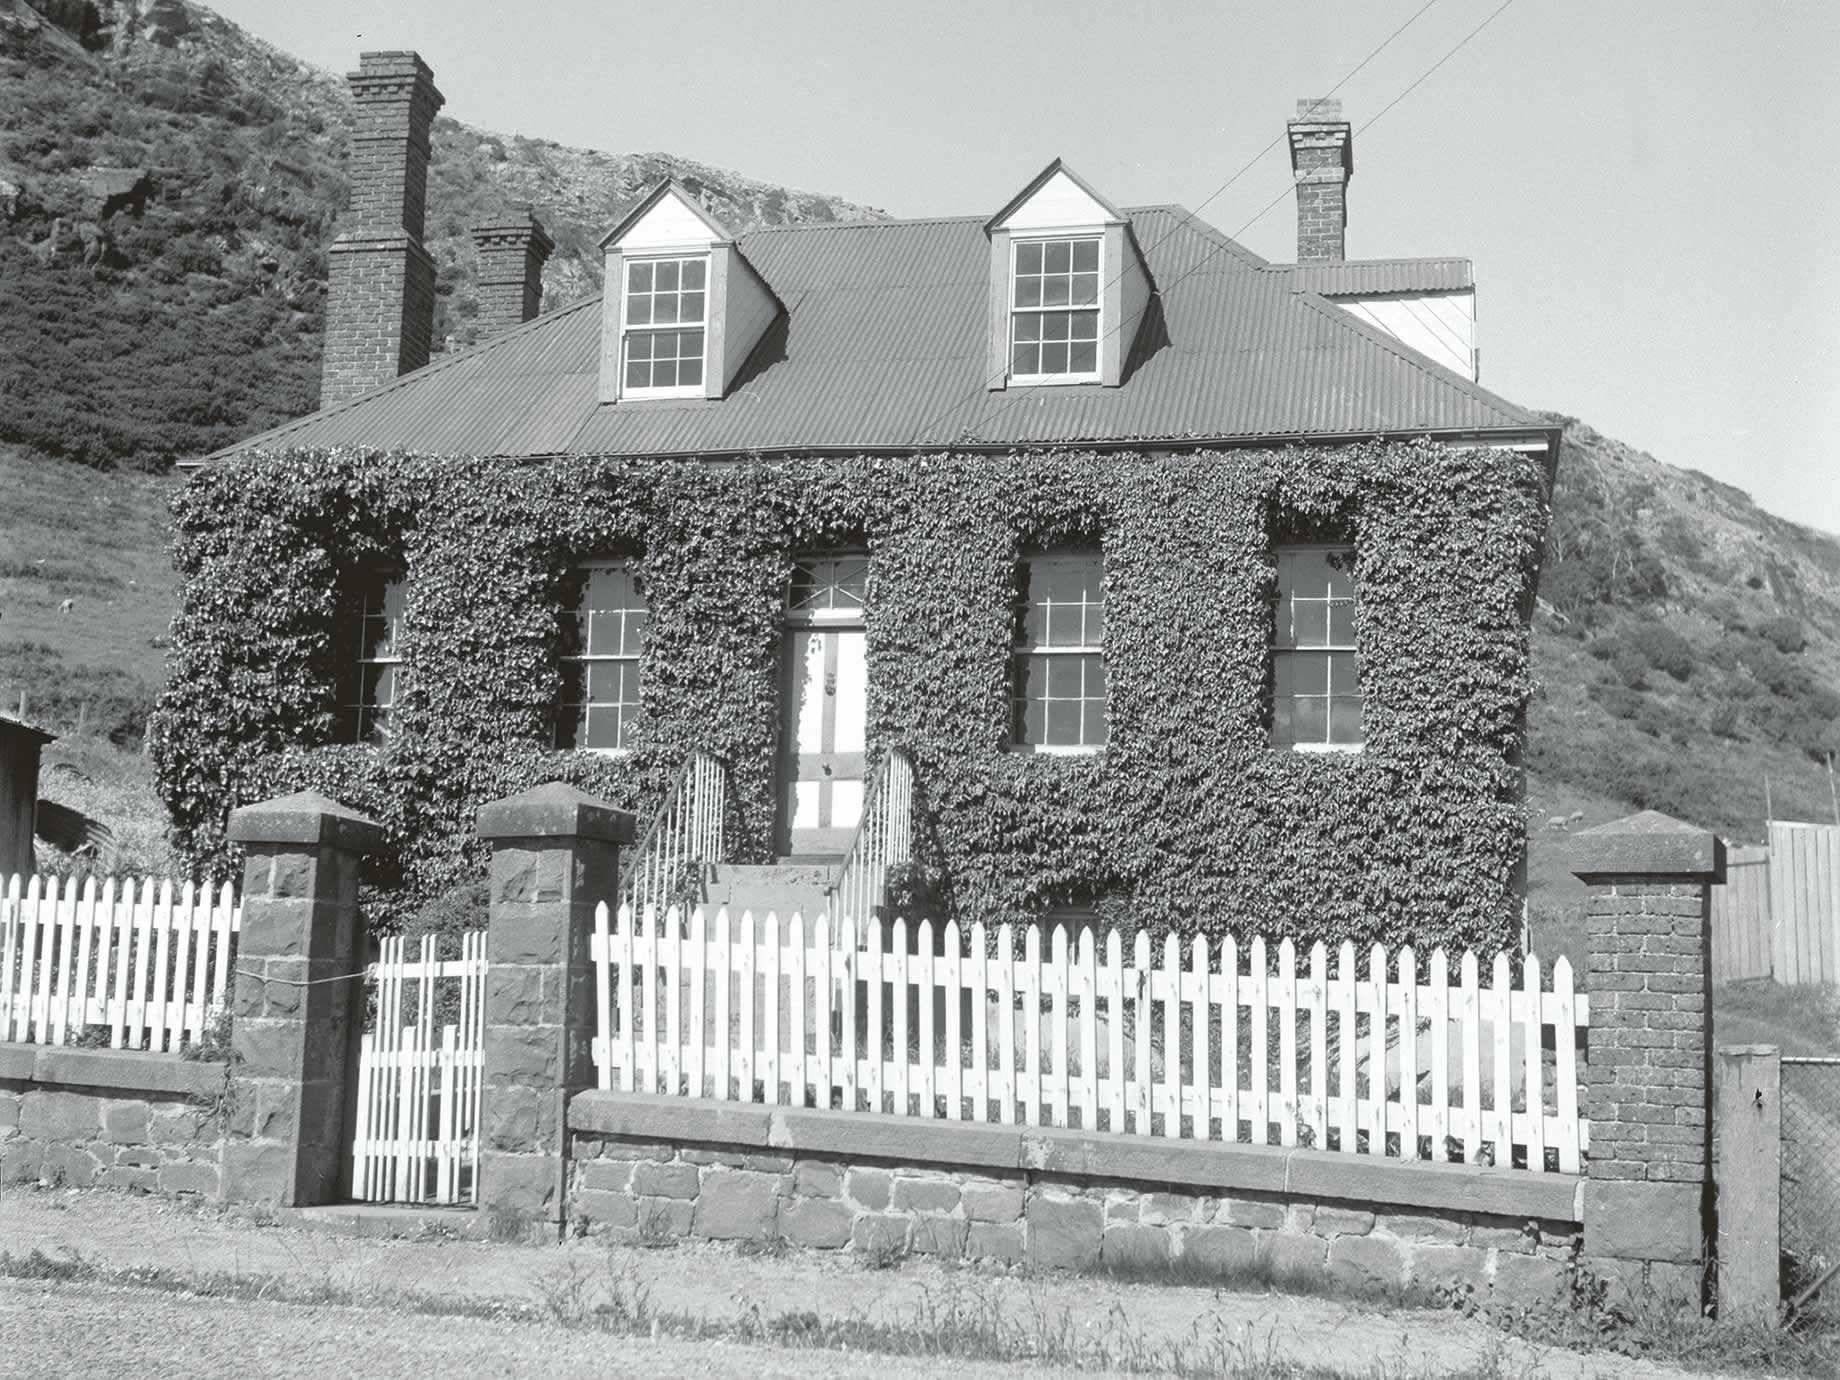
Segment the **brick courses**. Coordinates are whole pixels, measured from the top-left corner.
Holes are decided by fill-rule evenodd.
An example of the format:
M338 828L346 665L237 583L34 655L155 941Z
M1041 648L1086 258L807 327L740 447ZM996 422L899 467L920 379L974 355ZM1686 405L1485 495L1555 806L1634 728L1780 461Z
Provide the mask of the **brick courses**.
M356 397L427 363L430 354L435 282L434 264L422 244L432 120L444 102L425 63L413 52L362 53L359 70L348 77L358 108L348 167L351 199L341 235L330 251L330 284L320 401L322 407Z
M1332 99L1298 100L1298 117L1287 125L1297 194L1297 261L1302 262L1340 260L1345 258L1346 194L1353 167L1351 124L1341 119L1341 102Z
M555 244L534 215L527 210L521 217L475 225L471 231L478 255L478 313L476 324L482 338L534 319L540 311L542 270Z

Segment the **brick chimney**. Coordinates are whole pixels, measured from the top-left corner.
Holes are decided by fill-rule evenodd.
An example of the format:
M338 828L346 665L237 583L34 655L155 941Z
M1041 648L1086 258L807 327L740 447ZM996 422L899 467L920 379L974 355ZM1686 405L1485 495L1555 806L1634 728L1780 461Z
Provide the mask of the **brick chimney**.
M1297 102L1297 117L1287 125L1297 196L1297 258L1298 262L1345 259L1346 189L1353 172L1352 126L1342 118L1340 101L1332 98L1306 99Z
M432 331L435 268L422 243L432 120L444 102L426 65L414 51L361 53L359 70L347 76L358 106L349 167L351 202L341 234L330 250L330 283L320 402L322 408L354 397L428 363Z
M539 312L542 290L541 273L555 245L534 214L527 209L520 215L475 225L471 231L478 252L478 331L482 338L534 319Z

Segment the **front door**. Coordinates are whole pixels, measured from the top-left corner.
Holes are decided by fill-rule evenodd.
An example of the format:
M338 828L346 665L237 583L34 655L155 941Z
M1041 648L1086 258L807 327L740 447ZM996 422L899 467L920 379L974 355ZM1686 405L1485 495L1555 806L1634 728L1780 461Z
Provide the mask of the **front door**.
M848 848L860 820L863 802L867 697L866 636L861 618L867 561L861 556L798 561L788 603L785 643L784 720L780 769L779 849L784 854L841 856Z

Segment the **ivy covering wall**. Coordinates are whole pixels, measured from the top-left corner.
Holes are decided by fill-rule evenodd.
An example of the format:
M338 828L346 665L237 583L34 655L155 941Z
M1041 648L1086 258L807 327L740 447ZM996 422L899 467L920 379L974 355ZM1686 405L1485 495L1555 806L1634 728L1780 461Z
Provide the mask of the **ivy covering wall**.
M250 456L200 471L177 501L177 564L184 579L170 682L156 714L155 759L178 842L205 871L228 863L223 824L233 805L311 786L380 820L397 845L371 877L382 924L478 873L484 862L470 829L478 805L546 780L567 780L648 817L688 751L702 747L730 763L737 861L766 860L773 835L783 601L794 553L854 547L871 553L868 629L871 747L902 746L917 766L922 872L959 919L1003 919L1092 900L1135 924L1495 947L1519 920L1514 881L1523 841L1517 756L1530 684L1527 621L1546 516L1546 477L1537 462L1511 453L1375 443L1346 448L1215 452L1169 457L1093 453L703 464L585 458L519 463L336 450ZM1029 550L1098 542L1104 553L1110 744L1093 757L1009 752L1008 670L1019 562ZM1326 529L1354 539L1366 749L1358 755L1293 753L1267 746L1277 539ZM550 750L565 575L572 562L608 554L636 559L651 601L638 748L622 758ZM341 658L350 658L358 577L385 564L407 575L396 737L384 748L335 745Z

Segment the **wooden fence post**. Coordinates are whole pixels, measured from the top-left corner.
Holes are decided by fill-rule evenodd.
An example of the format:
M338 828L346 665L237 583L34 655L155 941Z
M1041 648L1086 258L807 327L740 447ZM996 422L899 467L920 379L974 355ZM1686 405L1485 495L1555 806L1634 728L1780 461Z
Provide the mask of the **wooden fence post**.
M1721 1318L1775 1325L1780 1317L1781 1078L1779 1048L1767 1045L1722 1046L1718 1051L1716 1097L1718 1260L1718 1305Z

